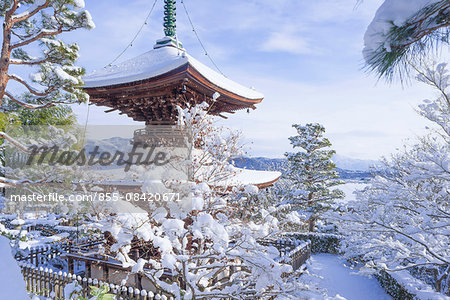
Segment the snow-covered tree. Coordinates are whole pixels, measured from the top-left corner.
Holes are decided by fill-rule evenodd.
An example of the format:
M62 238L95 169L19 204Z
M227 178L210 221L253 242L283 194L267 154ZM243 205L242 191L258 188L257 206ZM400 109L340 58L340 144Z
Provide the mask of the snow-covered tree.
M79 49L77 43L69 44L58 38L61 34L82 28L91 29L95 26L88 11L83 10L84 0L5 0L0 2L0 15L3 19L3 33L2 47L0 55L0 109L2 113L2 123L19 120L21 124L37 123L50 116L45 114L60 114L63 118L70 115L64 107L50 109L40 114L24 112L24 109L40 109L49 108L62 103L82 102L87 100L88 95L81 90L82 81L81 77L84 73L84 69L75 65ZM0 136L11 144L16 144L4 131L2 126ZM27 120L21 119L20 113L25 113L34 120ZM14 73L29 74L29 79L25 79ZM6 179L4 181L10 183L14 182Z
M376 13L376 15L367 29L364 39L365 47L363 53L369 69L374 71L380 75L391 79L397 72L403 80L403 76L409 73L411 63L418 65L420 61L426 57L439 44L444 44L448 45L449 41L450 11L450 4L448 0L385 0Z
M223 186L217 188L219 183L223 184L226 173L232 174L233 169L229 164L229 159L237 148L232 135L214 127L213 117L206 113L207 106L203 105L180 110L180 125L190 132L195 146L192 156L187 162L193 171L188 195L180 200L155 206L148 212L124 213L123 209L119 210L112 216L104 216L102 229L108 232L111 253L126 266L132 266L132 273L137 273L151 281L157 289L178 299L238 299L276 296L281 294L298 293L309 288L300 284L291 266L276 261L279 252L274 247L261 245L258 241L268 237L277 231L277 220L267 213L255 220L248 218L249 212L258 210L259 204L248 200L244 204L237 201L240 187L230 188ZM242 190L248 194L256 192L258 188L246 186ZM139 260L129 250L139 244ZM227 139L231 139L231 144L226 143Z
M448 91L450 80L445 64L440 64L434 68L421 72L417 77L419 81L436 87L440 94L434 101L426 100L419 108L419 113L438 126L430 130L429 134L421 138L413 145L383 161L383 166L379 169L368 187L359 193L357 201L349 203L345 208L345 212L338 222L340 231L344 236L343 249L348 257L357 257L366 263L366 267L374 271L378 270L395 271L407 269L424 274L433 274L432 280L437 291L450 295L450 164L450 104Z
M0 59L0 99L3 110L7 106L7 102L11 101L32 109L51 106L57 103L68 103L87 100L87 96L80 88L82 82L81 77L84 73L83 68L74 65L78 55L79 48L77 44L67 44L62 40L57 38L60 34L82 28L92 29L94 25L88 11L82 9L84 5L84 0L65 0L61 1L45 0L6 0L0 2L0 14L3 18L3 34L2 49ZM14 66L31 66L34 72L30 74L30 80L26 80L8 71ZM30 99L26 102L16 93L17 89L8 88L13 82L27 92Z
M294 209L300 209L305 210L309 213L308 222L310 231L314 231L315 222L321 212L327 210L334 199L342 198L344 195L342 191L332 188L342 183L336 171L336 167L331 158L336 151L327 149L332 145L328 139L323 137L325 129L322 125L316 123L312 123L305 126L297 125L292 125L297 131L298 135L289 138L290 142L294 149L301 148L299 152L285 154L289 162L289 168L284 177L291 181L291 186L288 192L288 200Z

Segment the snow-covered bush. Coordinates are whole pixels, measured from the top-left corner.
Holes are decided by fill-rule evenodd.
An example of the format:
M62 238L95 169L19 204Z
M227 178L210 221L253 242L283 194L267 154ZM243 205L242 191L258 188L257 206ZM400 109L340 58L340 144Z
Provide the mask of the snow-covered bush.
M313 233L309 232L294 232L290 233L284 233L283 236L292 237L299 240L311 241L311 253L322 253L339 254L340 240L340 236L333 234L322 233L314 232Z
M417 75L420 81L434 86L439 92L439 97L433 101L425 100L418 112L438 126L429 130L429 135L419 138L413 147L405 147L403 152L392 155L390 159L384 159L382 168L376 171L376 175L367 188L358 193L358 200L347 204L339 221L339 228L344 237L342 248L348 257L358 257L364 261L366 266L372 270L399 271L418 267L425 268L434 274L434 284L437 291L450 295L450 193L450 104L448 91L450 80L445 64L439 64L433 69L429 69Z

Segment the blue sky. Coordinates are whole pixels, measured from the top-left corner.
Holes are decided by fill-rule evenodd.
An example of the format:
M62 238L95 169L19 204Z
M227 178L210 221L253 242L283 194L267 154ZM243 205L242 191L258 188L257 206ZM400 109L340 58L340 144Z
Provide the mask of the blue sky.
M405 138L421 134L427 122L416 114L414 107L424 99L433 97L433 92L416 82L404 87L398 83L388 84L365 72L362 54L364 32L382 0L366 0L358 4L356 0L281 0L275 1L257 0L184 0L199 34L208 51L226 76L242 84L253 88L265 94L264 101L248 114L244 111L237 113L221 123L242 131L251 156L279 157L291 149L287 137L296 134L290 124L297 123L319 122L324 125L335 150L342 155L355 158L376 159L383 155L387 155L402 145ZM68 40L77 41L81 47L79 65L84 66L88 72L103 67L112 61L130 41L143 22L152 5L154 0L86 0L86 7L91 13L96 24L95 30L74 32L67 35ZM162 26L163 0L159 0L149 22L133 45L119 61L131 58L152 49L155 41L163 36ZM178 3L177 18L177 33L185 48L190 54L207 65L213 67L203 52L193 33L180 3ZM89 124L133 124L132 120L114 113L105 114L101 108L91 106ZM86 116L86 105L73 107L79 116L79 121L84 123Z

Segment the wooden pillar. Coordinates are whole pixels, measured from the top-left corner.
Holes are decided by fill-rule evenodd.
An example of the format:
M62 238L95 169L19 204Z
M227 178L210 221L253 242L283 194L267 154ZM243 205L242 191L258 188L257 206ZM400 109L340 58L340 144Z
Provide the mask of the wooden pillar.
M68 260L68 273L73 274L74 272L74 262L72 257L69 257Z
M109 269L107 264L103 264L103 280L107 282L109 281Z
M90 278L91 276L91 262L87 261L85 261L85 277Z
M136 273L135 276L136 288L140 290L142 290L142 278L140 274Z

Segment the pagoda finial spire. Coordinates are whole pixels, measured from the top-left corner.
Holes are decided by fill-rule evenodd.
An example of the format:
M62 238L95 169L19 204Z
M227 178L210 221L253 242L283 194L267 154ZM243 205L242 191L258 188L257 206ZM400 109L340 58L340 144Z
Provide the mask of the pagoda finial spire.
M165 36L170 37L175 37L176 33L176 0L164 0L165 5L164 6L164 28Z
M168 46L174 47L184 51L182 44L178 41L176 33L176 0L164 0L164 24L163 22L165 37L159 40L157 40L154 46L155 49L163 47Z

